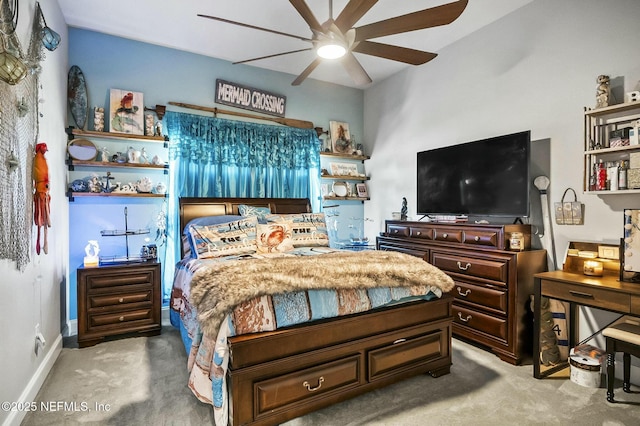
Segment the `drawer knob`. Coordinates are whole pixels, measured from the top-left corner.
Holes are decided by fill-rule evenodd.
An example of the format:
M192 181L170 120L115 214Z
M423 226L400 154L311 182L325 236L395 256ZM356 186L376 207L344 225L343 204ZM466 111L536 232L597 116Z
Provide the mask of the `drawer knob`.
M118 301L119 303L123 303L124 301L124 299L123 298L119 298Z
M120 316L119 319L120 322L124 321L124 316Z
M448 233L443 233L443 235L442 235L444 239L447 239L448 237Z
M421 232L419 231L415 233L417 234L415 235L420 236L421 234Z
M398 231L399 230L395 229L394 228L393 233L398 233Z
M472 319L472 317L471 315L467 315L464 319L462 316L461 312L458 312L458 316L461 321L466 323L467 322L471 319Z
M313 392L318 390L321 388L322 384L324 381L324 377L321 376L318 381L318 386L312 388L308 381L304 381L303 384L303 386L308 390L306 391Z
M468 270L471 266L471 264L467 262L465 266L462 265L460 261L459 262L458 260L457 265L459 269L464 271Z
M475 236L474 239L474 241L478 242L479 240L480 242L480 237L479 236Z
M471 293L471 289L467 289L463 294L461 287L457 287L458 293L460 296L465 297L466 297Z

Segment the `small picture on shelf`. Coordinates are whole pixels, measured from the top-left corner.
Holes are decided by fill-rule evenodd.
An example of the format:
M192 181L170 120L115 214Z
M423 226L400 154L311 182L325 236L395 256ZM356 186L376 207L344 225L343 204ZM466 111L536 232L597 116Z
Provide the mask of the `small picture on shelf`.
M357 183L355 184L357 195L360 198L368 198L368 192L367 187L365 183Z
M354 148L352 145L351 136L349 131L349 127L348 123L336 121L330 121L330 132L332 144L333 152L343 154L353 154Z
M143 96L142 92L135 92L118 89L110 89L110 132L131 134L138 135L144 135L144 120L143 113L144 109Z
M335 176L359 176L357 164L353 163L333 162L330 165L331 170L331 174Z

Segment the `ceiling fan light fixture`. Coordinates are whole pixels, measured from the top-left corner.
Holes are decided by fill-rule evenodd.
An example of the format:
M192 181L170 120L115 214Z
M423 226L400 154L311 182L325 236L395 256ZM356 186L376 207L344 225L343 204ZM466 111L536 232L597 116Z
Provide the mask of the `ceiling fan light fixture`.
M316 51L318 56L325 59L337 59L345 55L347 51L346 47L343 44L336 40L329 40L325 42L320 42L317 46Z

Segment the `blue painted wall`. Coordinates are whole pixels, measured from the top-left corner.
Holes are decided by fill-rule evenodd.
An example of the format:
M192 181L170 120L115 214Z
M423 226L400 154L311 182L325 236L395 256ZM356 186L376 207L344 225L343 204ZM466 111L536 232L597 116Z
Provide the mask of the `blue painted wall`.
M215 80L219 78L287 96L286 116L313 122L317 126L328 129L330 119L349 123L352 134L363 135L363 91L308 79L299 87L290 86L295 76L283 73L268 71L246 65L233 65L229 62L172 49L79 29L69 28L69 66L76 65L83 71L87 84L89 107L99 106L108 107L109 90L113 88L143 92L145 106L167 105L171 101L214 107ZM124 237L101 237L101 229L122 229L124 225L124 207L128 207L128 224L130 228L151 228L151 234L131 237L129 243L131 253L138 253L147 236L153 243L156 229L155 222L164 202L160 199L129 199L91 197L79 198L69 204L69 263L70 269L69 292L69 320L77 319L76 267L83 263L84 249L89 239L98 239L102 255L121 255L125 253ZM350 219L363 217L362 203L347 202L337 209L340 214L338 236L346 239L352 232ZM86 130L93 130L91 114ZM143 174L130 176L135 181ZM159 177L155 173L149 176L154 180ZM181 110L192 114L196 111ZM73 124L69 113L69 124ZM105 170L96 170L101 174Z

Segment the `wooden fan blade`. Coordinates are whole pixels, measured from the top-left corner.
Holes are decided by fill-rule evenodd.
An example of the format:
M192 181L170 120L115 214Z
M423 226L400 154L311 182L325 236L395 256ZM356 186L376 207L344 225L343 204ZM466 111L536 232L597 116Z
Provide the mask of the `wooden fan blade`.
M274 54L264 56L235 62L231 63L233 64L240 64L259 60L286 55L290 54L295 53L312 50L314 48L304 48L306 49L301 49Z
M366 25L356 28L356 41L359 41L417 30L445 25L449 24L459 17L468 4L468 0L460 0L455 2L400 16Z
M352 47L352 51L369 55L383 58L401 62L414 65L421 65L435 58L438 54L413 49L385 44L368 41L362 41L357 43Z
M372 80L360 63L355 57L352 52L349 51L342 59L342 63L354 82L359 85L364 85L368 84L372 82Z
M322 32L323 30L321 25L315 17L313 13L304 0L290 0L290 2L302 17L312 30Z
M343 33L347 31L375 5L378 0L351 0L345 7L335 21L335 23Z
M295 86L300 85L311 73L322 61L321 58L317 57L306 69L292 82L292 85Z
M244 27L254 29L271 33L285 36L295 38L299 40L311 42L312 40L308 38L278 31L265 28L252 25L230 20L223 18L207 15L201 14L197 14L197 16L214 20L227 23Z

